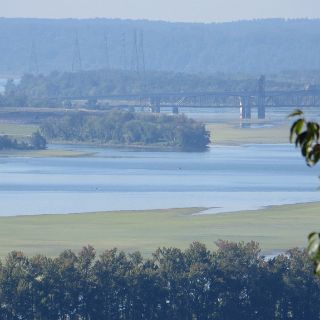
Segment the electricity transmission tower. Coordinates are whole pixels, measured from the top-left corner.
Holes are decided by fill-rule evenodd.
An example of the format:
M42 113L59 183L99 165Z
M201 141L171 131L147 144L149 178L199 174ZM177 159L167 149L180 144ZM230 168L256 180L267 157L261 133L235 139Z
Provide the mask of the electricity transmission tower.
M29 70L28 70L30 74L35 74L35 75L39 73L38 57L37 56L36 44L35 44L34 40L32 40L31 47L30 55L29 60Z
M80 48L79 42L78 33L76 33L76 37L75 39L73 53L72 68L72 72L81 71L82 69L82 62Z
M139 58L138 47L137 30L134 30L133 35L133 45L132 49L131 66L131 71L134 71L138 73L139 75Z
M145 73L145 61L144 44L144 36L143 31L140 31L139 51L140 55L141 63L141 70L144 75Z
M127 70L127 51L126 38L126 34L123 32L121 35L121 62L120 60L121 67L123 70Z
M135 71L136 72L140 75L144 75L145 71L145 65L144 44L144 40L143 33L142 31L138 32L136 29L133 34L133 47L132 54L131 67L131 71Z
M110 58L109 45L109 41L108 36L106 33L104 36L104 46L105 56L104 54L105 58L105 66L107 70L110 69Z

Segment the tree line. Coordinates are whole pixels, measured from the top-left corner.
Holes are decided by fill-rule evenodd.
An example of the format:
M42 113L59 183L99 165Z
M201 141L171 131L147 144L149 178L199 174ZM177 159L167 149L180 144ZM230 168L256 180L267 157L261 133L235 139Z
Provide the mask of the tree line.
M163 147L172 147L185 150L205 150L210 141L208 132L203 124L198 122L183 115L171 115L113 110L102 115L89 115L82 113L73 114L60 118L54 118L50 119L43 124L40 129L41 133L49 140L53 140L81 142L89 142L101 144L156 146Z
M79 48L82 62L81 67L86 70L98 69L108 66L119 69L131 69L135 51L134 40L134 30L143 31L145 64L147 70L190 72L195 73L221 72L232 73L240 72L245 74L276 73L283 70L307 70L320 69L320 61L318 57L320 30L320 20L300 19L289 20L277 19L204 24L194 23L171 23L151 21L140 21L109 19L92 19L88 20L74 19L8 19L0 18L0 25L1 32L0 45L1 57L0 64L0 74L22 74L30 70L37 72L48 73L53 70L66 71L71 71L74 54L76 34L78 34Z
M38 131L34 133L33 133L31 137L29 139L25 140L19 140L8 137L10 136L4 135L0 136L0 150L38 150L45 149L47 144L46 140Z
M4 92L0 97L0 106L7 107L72 107L72 97L93 97L111 95L175 92L253 91L258 89L258 76L215 74L211 75L201 74L194 74L170 72L161 72L149 71L142 75L132 71L99 69L98 70L71 72L54 72L45 75L41 74L24 74L19 82L11 80L6 83ZM278 74L267 78L267 86L268 90L286 90L290 89L303 90L306 84L319 82L320 78L310 72L305 75L290 73L289 75L285 74ZM95 101L95 103L86 105L89 107L108 107L103 101Z
M40 255L28 257L21 252L11 252L0 265L0 319L5 320L32 320L36 319L57 320L75 319L79 320L132 319L163 319L180 320L224 319L228 320L291 319L307 320L320 318L320 280L313 275L312 265L305 251L294 249L270 259L262 257L257 243L237 243L218 241L216 251L209 251L202 243L194 242L184 251L177 248L158 248L150 258L143 258L140 252L127 254L114 248L97 255L93 247L89 246L85 247L78 253L68 250L53 258Z

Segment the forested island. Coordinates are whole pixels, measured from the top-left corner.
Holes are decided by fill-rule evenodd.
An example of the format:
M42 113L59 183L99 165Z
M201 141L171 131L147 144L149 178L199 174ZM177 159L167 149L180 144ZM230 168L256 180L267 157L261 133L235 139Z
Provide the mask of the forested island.
M312 263L306 252L296 249L270 259L261 256L259 246L253 242L245 244L219 241L217 251L210 252L203 244L196 242L184 251L177 248L160 248L154 252L151 258L143 258L139 252L128 254L116 249L106 250L97 257L95 250L90 246L84 248L77 254L70 250L63 251L58 257L52 258L40 255L29 258L21 252L11 252L1 264L0 271L0 316L1 320L26 319L92 319L96 320L115 319L123 320L144 319L169 319L184 320L203 319L222 320L297 319L302 320L319 319L320 309L320 280L313 275Z
M0 136L0 150L42 150L46 148L47 143L45 138L37 131L37 132L33 133L31 137L30 138L26 140L26 139L20 141L16 139L10 138L9 136L5 135Z
M51 141L82 142L100 144L126 146L147 146L164 147L184 150L197 151L205 150L210 142L209 132L205 128L204 124L198 122L183 115L170 115L132 112L128 111L113 110L99 115L90 115L83 113L79 113L66 116L62 118L54 118L50 119L43 124L40 129L41 133Z

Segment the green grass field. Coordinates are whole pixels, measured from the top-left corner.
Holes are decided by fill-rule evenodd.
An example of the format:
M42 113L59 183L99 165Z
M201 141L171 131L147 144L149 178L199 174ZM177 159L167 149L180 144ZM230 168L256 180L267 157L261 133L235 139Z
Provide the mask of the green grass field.
M211 139L213 143L218 144L232 144L239 145L237 144L258 143L288 143L289 141L290 124L275 125L274 127L256 128L240 128L239 123L227 123L221 124L220 122L216 124L207 124L207 130L209 130L211 134Z
M0 218L0 256L4 257L10 250L21 250L30 255L41 253L54 256L66 248L77 250L90 243L100 252L107 248L117 247L126 251L140 250L147 256L160 246L174 246L185 249L192 241L200 241L206 244L209 248L213 249L215 240L226 239L234 241L249 241L254 240L260 243L264 252L268 253L279 250L285 250L294 246L302 247L306 245L307 234L311 231L320 229L320 203L314 203L266 208L262 210L228 214L210 215L192 215L193 213L201 211L201 208L173 209L167 210L106 212L79 214L6 217Z
M25 124L7 123L0 123L0 134L3 135L13 136L18 138L19 137L24 137L31 136L34 132L38 130L38 126L29 124Z

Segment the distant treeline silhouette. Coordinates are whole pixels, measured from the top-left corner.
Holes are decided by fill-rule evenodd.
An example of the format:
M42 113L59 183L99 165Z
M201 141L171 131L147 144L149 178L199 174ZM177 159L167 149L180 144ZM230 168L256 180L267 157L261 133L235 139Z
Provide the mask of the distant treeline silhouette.
M313 273L313 266L305 252L297 249L290 250L287 254L268 259L261 256L259 246L253 242L245 244L219 241L217 251L209 252L203 244L195 242L185 251L175 248L160 248L154 252L150 258L143 258L139 252L127 254L116 249L106 250L98 256L91 246L85 247L77 254L70 250L63 251L56 259L40 255L28 258L21 252L11 252L2 263L0 269L0 319L5 320L32 320L36 319L57 320L74 319L89 320L124 319L128 320L141 319L200 320L204 319L249 320L292 319L307 320L320 318L320 281Z
M55 70L70 71L75 67L76 56L81 56L81 61L76 67L85 70L99 69L108 66L119 69L134 69L136 64L134 60L136 51L134 36L134 30L143 31L144 55L146 70L213 73L217 72L254 74L267 73L275 73L285 70L320 70L319 52L320 20L297 19L293 20L275 19L206 24L194 23L174 23L109 19L93 19L89 20L73 19L58 20L38 19L2 19L0 21L1 36L0 41L1 58L0 63L0 74L22 74L29 71L47 73Z

